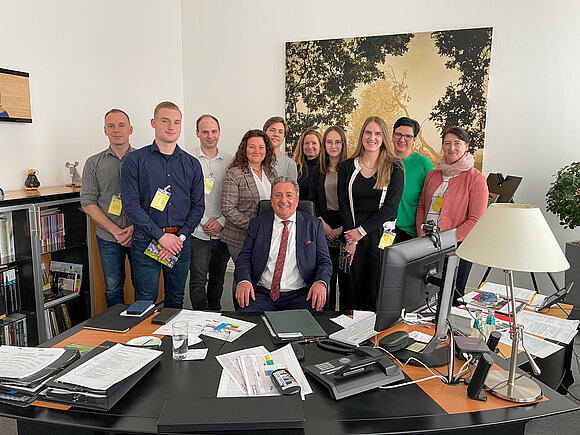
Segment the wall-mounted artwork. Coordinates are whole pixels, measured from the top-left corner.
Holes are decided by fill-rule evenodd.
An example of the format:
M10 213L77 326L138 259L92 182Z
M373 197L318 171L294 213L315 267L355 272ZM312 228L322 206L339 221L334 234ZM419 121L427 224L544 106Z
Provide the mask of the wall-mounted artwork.
M421 132L415 144L414 150L428 157L435 163L442 155L440 134L445 127L455 125L465 128L471 137L470 152L474 153L477 169L482 169L487 103L487 96L492 37L492 28L471 29L413 33L393 35L293 42L286 43L286 118L290 127L286 142L286 151L290 156L301 133L309 128L318 128L321 133L329 126L336 124L345 127L349 150L354 150L364 120L371 115L383 117L390 129L398 117L405 116L418 120L421 125Z
M29 74L25 72L16 71L0 68L0 121L15 122L21 122L32 123L30 99L29 80Z

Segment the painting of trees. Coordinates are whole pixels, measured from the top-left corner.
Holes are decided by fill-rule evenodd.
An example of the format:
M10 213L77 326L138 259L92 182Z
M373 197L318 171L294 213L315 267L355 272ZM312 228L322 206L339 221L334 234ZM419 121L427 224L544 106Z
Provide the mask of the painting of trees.
M290 127L286 149L290 156L300 133L309 128L319 128L321 132L330 125L338 124L345 127L350 150L356 145L361 125L368 116L381 116L390 127L401 116L408 116L419 121L423 127L414 149L435 161L441 157L439 133L447 126L458 125L466 128L472 138L471 153L484 146L488 78L491 55L492 28L442 31L326 40L291 42L286 44L286 118ZM476 166L481 169L481 151L476 156Z
M383 76L377 65L383 63L387 54L402 55L407 49L407 45L413 34L366 37L355 38L294 42L286 44L286 118L291 128L286 139L287 147L293 150L294 145L302 132L309 128L324 125L345 125L347 116L357 107L357 99L353 94L358 86L372 83Z

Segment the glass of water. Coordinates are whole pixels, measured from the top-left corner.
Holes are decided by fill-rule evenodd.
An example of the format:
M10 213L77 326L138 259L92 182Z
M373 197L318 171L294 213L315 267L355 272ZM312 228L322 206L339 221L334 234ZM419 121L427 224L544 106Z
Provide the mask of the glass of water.
M185 321L179 321L172 324L172 347L173 359L180 360L185 359L187 354L188 344L188 323Z

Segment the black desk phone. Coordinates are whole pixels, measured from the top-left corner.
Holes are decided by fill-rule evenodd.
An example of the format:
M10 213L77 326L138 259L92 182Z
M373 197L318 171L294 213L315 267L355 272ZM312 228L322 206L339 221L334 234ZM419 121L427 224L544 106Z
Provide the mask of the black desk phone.
M404 376L400 368L381 351L370 347L362 346L355 349L350 353L335 359L305 367L305 372L323 384L329 391L332 397L336 400L366 391L385 385L403 380Z

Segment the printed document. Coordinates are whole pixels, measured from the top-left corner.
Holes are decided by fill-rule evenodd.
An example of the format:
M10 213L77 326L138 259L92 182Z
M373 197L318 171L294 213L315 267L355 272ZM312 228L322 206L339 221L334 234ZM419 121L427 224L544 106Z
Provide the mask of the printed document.
M46 348L5 346L0 346L0 378L9 379L21 379L32 375L47 367L58 359L66 351L62 348Z
M254 327L255 323L250 322L223 316L219 313L185 310L181 310L181 312L169 322L156 330L153 334L172 335L172 324L179 321L187 321L189 334L194 334L198 336L201 334L229 342L232 342Z
M517 323L524 326L524 331L544 338L548 338L559 342L568 344L573 340L576 335L580 320L570 320L558 318L530 311L523 311L517 314Z
M529 353L534 356L540 358L545 358L550 355L556 352L563 347L547 340L541 339L529 334L524 334L524 344ZM509 331L505 331L499 341L511 347L512 341L509 335ZM520 342L519 350L523 350Z
M312 390L309 384L290 344L268 354L260 356L256 355L244 355L240 359L245 382L249 396L258 396L279 395L270 378L270 374L275 370L283 368L287 369L300 385L302 398L307 394L311 394Z
M56 381L80 386L95 390L100 390L104 391L133 374L158 357L163 352L146 348L126 346L121 344L116 344L65 374L59 377Z

